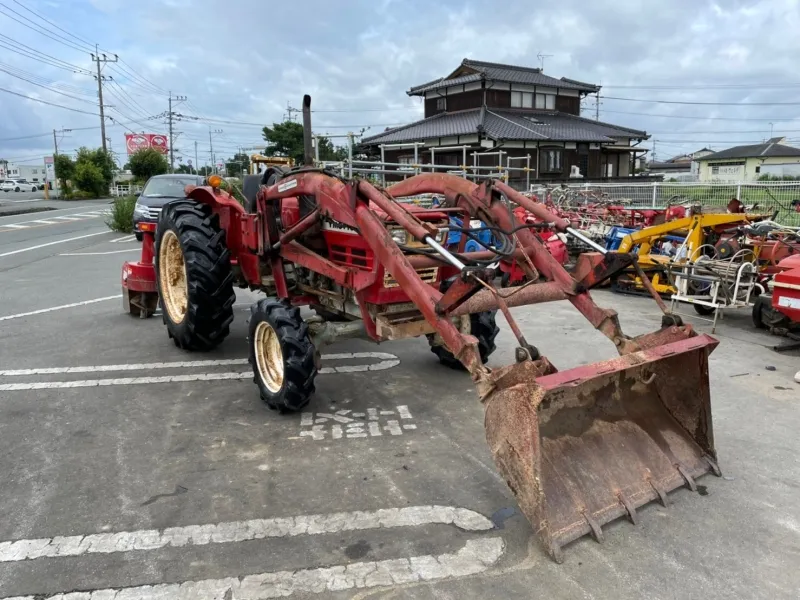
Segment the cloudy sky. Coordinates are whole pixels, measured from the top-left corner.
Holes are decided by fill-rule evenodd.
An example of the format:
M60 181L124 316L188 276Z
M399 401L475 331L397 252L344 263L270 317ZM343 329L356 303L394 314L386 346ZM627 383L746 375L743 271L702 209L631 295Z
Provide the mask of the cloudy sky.
M169 92L189 98L173 109L183 116L176 125L176 156L194 160L196 142L200 164L208 162L210 130L218 157L261 144L261 126L283 120L288 105L299 108L303 93L312 94L316 133L342 134L368 127L368 135L422 117L419 99L404 94L409 87L450 73L464 57L537 67L543 54L545 73L603 85L600 120L649 131L659 160L706 146L718 149L785 134L791 144L800 145L800 3L796 0L736 1L671 0L654 2L617 0L501 1L397 0L270 2L251 0L0 0L0 158L31 165L53 152L53 129L72 129L59 138L59 148L67 153L81 146L100 146L100 129L91 48L96 43L109 59L116 53L120 61L103 67L105 100L111 149L124 158L124 132L167 132L163 117ZM585 100L584 115L595 118L594 97Z

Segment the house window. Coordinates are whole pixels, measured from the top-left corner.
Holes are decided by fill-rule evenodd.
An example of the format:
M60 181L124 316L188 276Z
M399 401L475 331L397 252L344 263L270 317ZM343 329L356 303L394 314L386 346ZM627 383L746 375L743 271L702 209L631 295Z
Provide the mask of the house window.
M446 110L446 98L442 97L438 98L437 97L436 106L436 110L440 110L442 111Z
M399 156L398 159L398 163L403 164L413 164L413 159L414 159L413 155L406 155L404 156Z
M712 175L718 175L719 173L719 166L717 165L712 165L711 167L711 171Z
M511 91L511 108L533 108L533 94L529 92L525 92Z
M562 172L562 150L541 150L540 153L541 171L547 173Z
M555 94L540 94L536 93L536 99L535 108L538 109L551 110L555 110Z
M38 169L34 169L36 168L32 169L32 174L38 174Z

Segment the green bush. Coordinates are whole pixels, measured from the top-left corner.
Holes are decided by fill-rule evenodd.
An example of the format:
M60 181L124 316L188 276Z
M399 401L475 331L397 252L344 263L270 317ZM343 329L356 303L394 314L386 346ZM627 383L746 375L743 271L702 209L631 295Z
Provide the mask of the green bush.
M155 149L151 148L143 148L131 154L127 165L135 179L146 181L148 179L153 176L167 173L169 169L169 162L165 156Z
M69 200L84 200L93 199L97 196L93 193L80 190L76 190L64 193L64 199Z
M137 198L136 196L120 197L115 199L112 205L111 213L106 220L106 224L114 231L125 233L133 233L133 213Z
M92 197L97 198L107 194L108 190L103 173L98 166L90 162L77 162L72 180L76 187L80 190L87 193Z

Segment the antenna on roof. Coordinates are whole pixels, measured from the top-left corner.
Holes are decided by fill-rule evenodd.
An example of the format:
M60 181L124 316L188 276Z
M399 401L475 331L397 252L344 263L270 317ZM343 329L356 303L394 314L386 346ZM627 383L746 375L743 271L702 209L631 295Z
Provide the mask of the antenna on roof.
M542 54L541 51L537 54L537 58L539 59L540 63L540 67L543 72L544 69L544 62L546 58L552 57L555 55Z

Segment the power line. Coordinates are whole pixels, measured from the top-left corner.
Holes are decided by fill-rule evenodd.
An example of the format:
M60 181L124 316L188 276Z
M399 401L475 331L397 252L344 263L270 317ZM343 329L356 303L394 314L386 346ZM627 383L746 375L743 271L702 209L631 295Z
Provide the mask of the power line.
M601 112L606 113L643 116L655 118L670 118L696 120L710 120L733 121L775 122L794 121L800 119L800 117L779 118L775 117L761 118L714 117L702 116L670 115L658 115L660 114L609 110L604 108Z
M142 75L137 72L131 65L124 60L120 59L120 63L125 66L124 68L129 71L142 80L158 91L162 95L167 94L167 92Z
M713 102L691 101L660 100L648 99L640 99L620 97L608 96L603 95L603 99L637 102L659 104L694 105L717 106L740 106L744 107L755 106L799 106L800 102Z
M66 70L77 72L82 74L91 75L89 70L81 67L40 51L32 47L17 41L10 37L0 33L0 37L4 38L4 40L0 40L0 44L3 44L6 49L26 57L31 58L40 62ZM18 47L9 46L10 43Z
M800 87L800 83L765 83L756 82L744 84L705 84L701 83L691 84L666 84L662 85L656 84L630 85L623 85L603 84L602 89L631 89L664 90L688 90L723 89L752 89L753 87L766 88L783 88Z
M121 64L122 60L120 59L118 64L112 66L112 70L119 75L127 79L129 84L138 88L150 95L161 96L166 95L152 85L140 80L132 74L127 71Z
M32 84L57 94L85 103L93 105L94 103L86 99L77 97L67 93L37 82L19 75L17 75L5 69L1 68L0 67L0 71L4 72L14 77Z
M67 47L83 52L87 52L87 50L76 45L64 37L43 27L22 21L10 15L0 8L0 13L24 26L53 40ZM21 14L0 2L0 6L24 19L24 15Z
M97 93L85 89L60 82L51 80L20 68L4 63L0 62L0 69L15 77L20 76L30 79L35 82L56 87L64 91L85 96L94 97Z
M765 134L767 130L763 129L758 130L736 130L714 131L695 131L691 130L663 132L650 132L651 135L675 135L708 134L729 134L733 133L738 134L748 133L759 134ZM800 129L790 129L788 130L782 130L777 134L784 133L796 133L800 132ZM776 137L774 134L769 137Z
M96 44L93 44L80 37L73 34L65 30L59 26L35 11L25 6L18 0L13 0L17 5L59 30L71 37L86 45L90 48L94 48Z
M99 116L99 114L81 110L50 102L29 96L12 91L4 88L0 88L0 92L4 92L29 100L52 106L61 108L75 112L95 116Z

